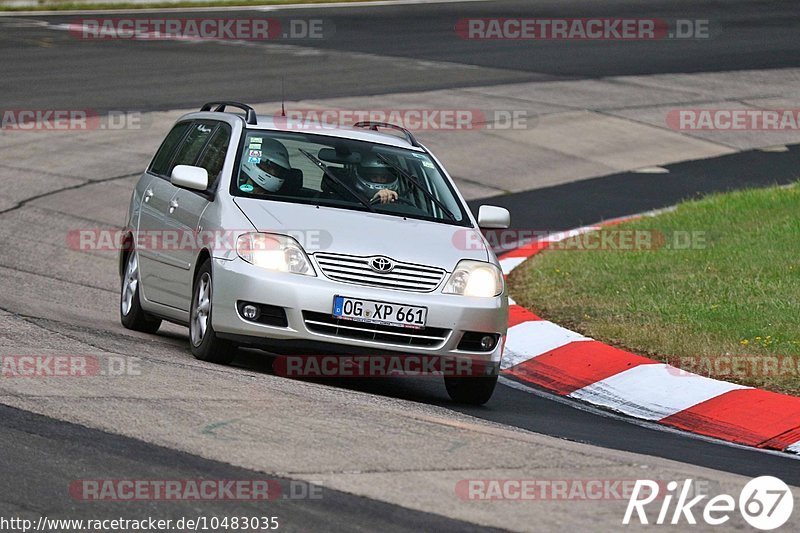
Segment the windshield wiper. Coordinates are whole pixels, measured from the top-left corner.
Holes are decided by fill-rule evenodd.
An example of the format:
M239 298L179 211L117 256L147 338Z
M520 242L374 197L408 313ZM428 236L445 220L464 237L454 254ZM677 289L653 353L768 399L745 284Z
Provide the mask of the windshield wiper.
M369 202L359 193L334 174L325 164L312 154L303 149L299 149L300 152L308 158L324 172L324 174L347 191L371 212L376 212L376 211Z
M436 198L412 176L401 168L392 162L387 157L377 152L376 155L379 159L392 168L408 181L414 185L431 201L437 205L445 214L455 221L456 219L454 215Z

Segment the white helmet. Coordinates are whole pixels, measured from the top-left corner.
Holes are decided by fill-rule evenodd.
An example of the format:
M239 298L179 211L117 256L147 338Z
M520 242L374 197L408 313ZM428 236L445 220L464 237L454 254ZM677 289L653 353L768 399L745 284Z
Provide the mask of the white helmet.
M355 175L356 177L355 184L358 190L371 198L378 190L384 189L397 190L399 185L399 180L396 174L392 168L374 155L367 155L356 167Z
M246 161L242 163L242 171L259 187L269 192L276 192L281 188L291 169L288 152L284 145L274 139L264 138L262 143L260 159L258 163L250 162L250 156Z

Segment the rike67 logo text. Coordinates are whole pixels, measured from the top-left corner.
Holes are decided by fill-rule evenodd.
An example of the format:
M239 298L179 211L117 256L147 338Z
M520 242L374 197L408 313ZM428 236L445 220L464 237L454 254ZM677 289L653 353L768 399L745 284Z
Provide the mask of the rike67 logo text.
M655 517L654 524L697 524L696 512L706 524L714 526L728 523L738 504L738 511L747 523L754 528L761 530L773 530L785 524L792 514L794 501L790 488L780 479L770 476L762 476L749 481L743 488L737 500L732 495L722 494L709 498L706 494L696 495L692 494L692 479L686 479L680 487L678 482L674 481L667 482L665 494L659 494L663 484L648 480L637 480L627 506L622 524L629 525L635 513L640 524L649 524ZM653 511L658 510L657 516L649 515L645 507L657 501Z

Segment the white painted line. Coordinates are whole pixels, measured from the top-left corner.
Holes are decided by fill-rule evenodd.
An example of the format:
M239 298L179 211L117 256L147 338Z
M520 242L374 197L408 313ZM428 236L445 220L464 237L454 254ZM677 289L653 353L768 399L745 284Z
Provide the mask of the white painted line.
M759 151L763 152L772 153L779 153L788 152L789 150L788 146L782 145L775 145L777 146L772 146L760 148Z
M508 258L502 259L499 260L502 272L507 275L508 274L527 259L527 257L512 257Z
M586 403L578 402L573 399L535 388L506 377L500 375L499 383L514 389L522 391L547 400L551 401L597 416L625 422L640 427L657 431L679 435L683 437L739 449L779 456L800 461L800 455L789 455L782 451L758 448L726 441L712 437L693 433L652 422L641 420L606 410ZM800 454L800 441L791 447L798 446L793 452Z
M669 169L659 166L652 166L648 167L644 167L636 169L632 171L633 173L650 174L662 174L669 173Z
M556 243L564 240L568 238L577 236L592 231L599 230L601 226L588 226L580 228L550 234L532 242L551 242ZM500 260L501 268L504 274L508 274L535 253L531 252L528 256L509 257Z
M572 342L592 340L591 339L548 321L527 321L509 328L507 336L501 368L506 369Z
M606 407L634 417L650 420L659 420L732 390L750 388L744 386L708 378L688 373L666 364L643 364L622 372L573 392L569 396L590 403Z
M603 228L599 225L594 225L592 226L586 226L561 232L554 233L549 235L542 240L545 242L550 242L555 243L593 231L597 231Z

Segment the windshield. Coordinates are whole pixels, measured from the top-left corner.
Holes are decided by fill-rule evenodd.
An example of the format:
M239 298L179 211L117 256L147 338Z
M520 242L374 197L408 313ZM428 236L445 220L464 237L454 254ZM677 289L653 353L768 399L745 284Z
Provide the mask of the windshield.
M464 209L448 181L442 174L434 161L427 154L411 150L361 141L314 134L250 130L245 136L241 159L235 173L231 189L233 195L269 200L320 205L348 209L370 211L391 215L464 225L470 225Z

